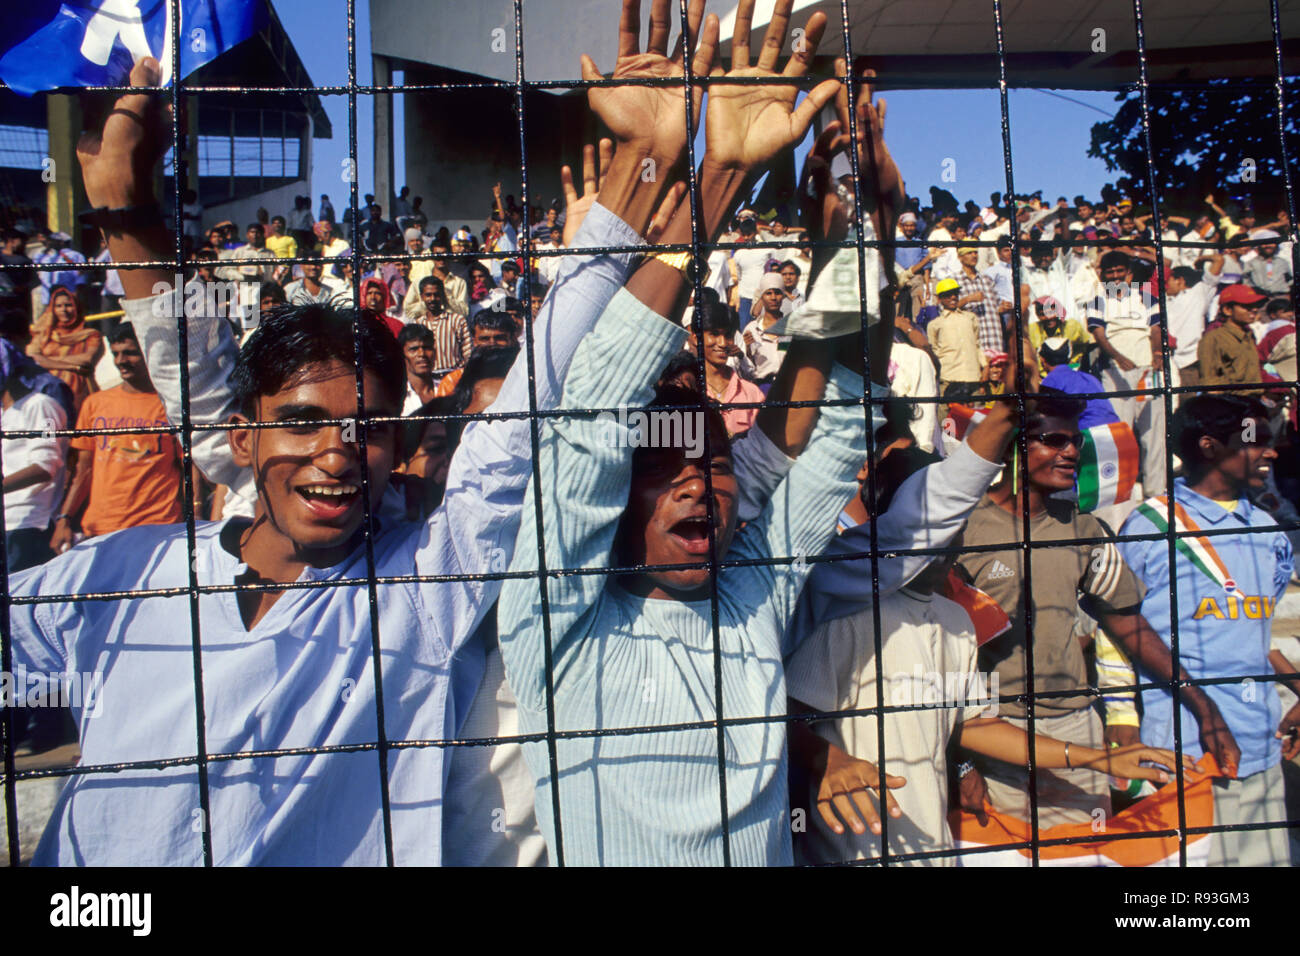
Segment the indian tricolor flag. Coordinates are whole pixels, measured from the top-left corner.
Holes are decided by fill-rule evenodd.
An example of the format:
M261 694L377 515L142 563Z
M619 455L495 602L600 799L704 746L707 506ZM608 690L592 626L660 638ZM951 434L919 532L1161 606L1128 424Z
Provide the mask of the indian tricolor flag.
M1173 779L1162 788L1114 816L1086 823L1066 824L1039 829L1039 842L1083 838L1078 842L1039 847L1040 866L1108 867L1179 866L1179 838L1175 835L1135 838L1130 835L1179 830L1177 781ZM948 818L956 845L964 850L1030 842L1031 830L1029 822L987 810L988 823L982 826L974 815L957 810ZM1212 757L1207 755L1198 762L1197 771L1184 773L1184 799L1188 829L1214 825L1213 778L1220 775ZM956 860L963 867L1005 866L1031 866L1032 860L1029 847L964 854ZM1187 834L1187 866L1208 866L1211 836L1205 833Z
M1079 512L1090 512L1100 507L1127 502L1130 498L1138 477L1140 462L1139 449L1132 429L1126 423L1116 422L1094 426L1084 432L1084 443L1080 455L1077 483Z
M982 420L986 416L984 410L975 408L960 404L950 404L948 414L941 425L944 433L958 441L962 441L968 429Z

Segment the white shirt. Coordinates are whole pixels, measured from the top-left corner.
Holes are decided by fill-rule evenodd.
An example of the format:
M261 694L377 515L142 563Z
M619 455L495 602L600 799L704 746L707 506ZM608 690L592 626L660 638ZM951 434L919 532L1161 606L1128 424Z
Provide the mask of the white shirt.
M879 604L885 705L944 703L981 698L989 689L978 684L974 628L962 607L944 597L923 595L905 589L882 597ZM882 771L907 778L906 786L892 791L903 816L887 821L891 854L952 850L953 844L946 817L948 806L946 748L959 721L981 716L981 705L919 708L888 713L884 722L885 754ZM785 669L788 695L820 711L878 708L882 701L877 690L873 612L869 609L820 625L794 655ZM810 824L801 862L818 863L877 857L881 852L879 835L832 834L814 809L816 794L791 794L792 806L805 806ZM853 756L879 764L876 717L861 715L812 724L814 732ZM912 861L909 865L954 865L950 860Z
M0 445L3 455L3 470L5 475L12 475L31 465L41 466L52 479L4 494L5 528L11 531L28 528L47 528L60 502L65 478L64 459L66 455L67 439L37 436L30 438L6 438ZM65 412L58 402L43 393L33 391L18 399L0 415L0 426L7 435L13 431L57 431L68 427Z
M1174 296L1166 296L1169 334L1174 337L1176 343L1172 358L1173 364L1181 369L1198 363L1198 346L1206 328L1206 309L1217 292L1217 277L1206 271L1199 282Z
M741 248L733 251L732 258L738 270L737 291L739 298L757 299L759 285L767 261L772 258L770 250L763 248ZM749 317L741 316L742 322Z
M895 342L890 353L890 380L891 394L901 398L938 396L938 384L933 362L925 352L909 344ZM936 403L919 403L908 406L914 417L909 422L909 427L918 445L923 451L934 452L936 445L936 436L940 434Z

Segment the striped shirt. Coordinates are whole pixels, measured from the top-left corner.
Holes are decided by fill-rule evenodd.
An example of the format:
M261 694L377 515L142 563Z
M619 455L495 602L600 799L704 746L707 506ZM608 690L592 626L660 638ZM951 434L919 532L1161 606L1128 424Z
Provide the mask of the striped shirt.
M978 273L972 276L965 274L964 270L956 277L960 287L959 296L963 298L974 293L983 293L983 300L967 302L963 307L974 313L978 319L978 339L980 347L985 350L1000 352L1004 350L1004 341L1002 325L997 306L1000 300L995 282L985 275Z
M465 317L448 309L436 317L426 311L413 320L431 330L434 340L434 354L433 365L435 370L458 368L465 364L472 349L472 338Z

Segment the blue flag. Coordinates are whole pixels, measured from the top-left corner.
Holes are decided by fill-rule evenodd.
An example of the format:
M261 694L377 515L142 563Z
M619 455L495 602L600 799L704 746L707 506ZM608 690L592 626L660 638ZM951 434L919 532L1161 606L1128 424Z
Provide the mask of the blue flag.
M24 0L7 8L0 20L0 80L21 94L66 87L126 85L133 63L150 54L161 62L164 86L170 83L174 14L179 7L180 73L183 78L252 35L266 23L265 0L164 0Z

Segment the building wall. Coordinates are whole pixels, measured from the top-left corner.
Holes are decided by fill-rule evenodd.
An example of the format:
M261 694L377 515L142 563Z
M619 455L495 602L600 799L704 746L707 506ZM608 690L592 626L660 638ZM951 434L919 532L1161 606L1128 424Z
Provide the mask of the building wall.
M312 142L310 121L301 139L301 159L299 167L306 177L248 197L209 206L204 205L202 223L204 229L224 220L231 220L239 227L241 239L245 227L256 220L256 212L259 207L265 208L271 216L282 215L287 217L294 207L294 197L300 195L311 196ZM347 192L340 180L340 190L331 190L331 195L339 191ZM340 216L343 209L336 204ZM318 207L313 204L313 215Z
M512 90L457 90L445 93L426 92L403 94L405 109L405 166L397 170L395 186L410 185L412 196L422 196L424 209L433 230L444 223L453 229L467 223L475 233L480 232L491 209L492 186L499 181L503 192L522 200L520 144ZM560 96L538 91L526 96L530 202L543 207L553 199L561 199L560 166L568 162L580 187L583 142L595 144L599 134L581 96ZM407 84L444 82L448 74L437 69L408 66L405 75Z

